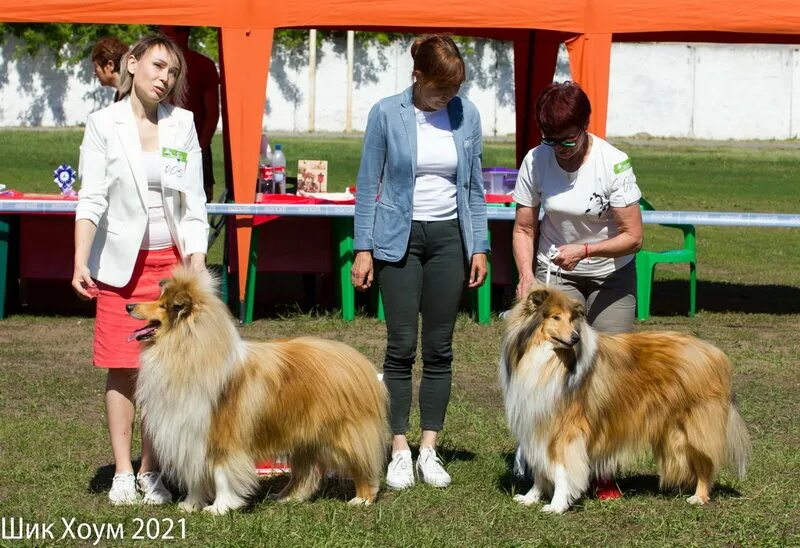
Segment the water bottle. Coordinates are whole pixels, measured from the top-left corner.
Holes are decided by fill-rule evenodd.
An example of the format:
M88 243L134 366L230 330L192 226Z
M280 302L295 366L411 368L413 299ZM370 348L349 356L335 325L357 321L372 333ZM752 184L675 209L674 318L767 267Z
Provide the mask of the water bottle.
M276 144L275 149L272 155L273 184L275 193L282 194L286 194L286 159L283 153L281 144Z
M268 194L273 192L273 171L271 165L272 152L268 140L267 134L263 132L261 139L259 165L257 184L257 201L260 201L261 195Z

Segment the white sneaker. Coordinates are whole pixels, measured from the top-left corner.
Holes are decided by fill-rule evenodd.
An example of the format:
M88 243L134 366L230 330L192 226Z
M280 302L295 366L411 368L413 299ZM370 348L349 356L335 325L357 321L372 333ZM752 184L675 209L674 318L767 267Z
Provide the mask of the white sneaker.
M420 448L419 456L416 465L418 475L423 482L435 487L445 487L450 484L451 478L444 468L442 462L438 457L435 450L429 447Z
M171 503L173 499L172 494L165 487L161 479L162 474L159 472L146 472L137 475L137 486L144 496L143 503L147 504L158 505Z
M387 486L396 490L401 490L413 486L415 482L413 471L413 464L410 450L402 450L392 454L392 459L387 468L386 481Z
M141 503L141 499L136 489L135 478L133 472L125 472L114 475L112 485L108 496L112 505L133 505Z

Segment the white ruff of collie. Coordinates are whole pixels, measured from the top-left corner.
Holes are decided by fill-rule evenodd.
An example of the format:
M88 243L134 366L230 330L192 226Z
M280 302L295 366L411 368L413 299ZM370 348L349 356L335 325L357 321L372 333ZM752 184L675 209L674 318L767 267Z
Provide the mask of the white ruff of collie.
M243 506L257 487L255 461L287 454L292 471L290 482L278 496L279 500L304 501L315 493L324 470L334 470L353 477L356 494L350 504L369 504L376 498L385 455L387 394L370 361L344 343L308 337L259 343L243 342L225 304L217 297L214 282L208 273L197 274L180 267L169 280L162 282L162 293L158 301L127 306L131 315L151 322L136 334L144 341L136 395L160 465L165 473L188 491L179 508L188 512L202 508L217 515Z
M695 493L687 501L692 504L706 504L716 474L722 465L729 462L739 477L745 474L750 448L748 435L732 396L730 362L722 351L706 342L684 334L672 332L648 332L611 335L594 331L586 322L583 306L558 290L535 288L513 308L506 325L499 370L508 423L531 468L535 483L527 494L515 496L515 500L527 506L539 502L544 496L553 497L542 511L562 514L587 489L592 474L606 477L649 448L657 463L661 487L695 488Z

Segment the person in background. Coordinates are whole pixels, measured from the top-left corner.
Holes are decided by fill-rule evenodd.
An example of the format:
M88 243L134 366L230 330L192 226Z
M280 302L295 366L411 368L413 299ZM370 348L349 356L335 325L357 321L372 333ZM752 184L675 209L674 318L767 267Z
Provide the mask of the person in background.
M456 95L466 76L464 61L454 41L448 35L434 34L418 38L410 49L414 62L413 85L401 93L381 100L369 112L356 188L354 260L350 278L357 290L366 291L376 276L382 295L388 334L383 377L390 396L390 424L392 432L392 458L387 471L387 486L396 489L408 488L416 482L407 435L412 394L412 371L417 349L418 317L422 315L422 377L419 392L421 438L416 470L421 480L436 487L448 486L451 480L436 452L438 434L442 430L451 389L453 331L466 277L470 288L478 288L485 280L489 247L481 168L482 134L479 114L474 104Z
M113 87L115 90L115 103L119 98L120 72L121 62L122 58L128 50L128 46L116 37L109 36L100 39L95 45L91 53L91 60L93 64L95 75L103 86Z
M131 460L132 425L135 414L134 397L140 348L135 336L145 323L127 315L126 304L158 299L161 279L169 277L174 266L182 262L199 271L205 268L208 232L200 150L191 113L168 103L179 102L185 88L186 66L180 48L163 35L140 38L121 62L120 101L89 115L80 151L79 171L81 183L76 213L73 288L81 299L97 298L93 353L93 366L108 369L105 398L108 428L116 468L108 498L114 506L139 503L162 504L172 501L171 493L164 487L146 428L142 428L141 466L135 477ZM168 175L183 172L182 177Z
M159 27L160 31L176 42L183 52L187 66L187 81L186 102L183 106L193 113L203 159L204 188L206 195L207 202L213 201L214 193L213 189L214 183L212 160L211 144L220 116L220 81L217 69L213 60L189 47L189 42L191 27L185 26L170 26L164 25Z
M522 163L513 195L517 205L512 241L514 257L519 276L516 294L519 300L526 295L536 280L544 285L549 268L551 284L585 305L588 322L597 330L620 333L632 331L636 304L634 254L642 247L643 229L639 202L641 194L628 156L604 140L587 131L591 110L589 99L576 82L552 83L540 93L536 105L537 122L542 133L541 144L528 152ZM598 493L601 498L615 498L621 495L613 483L601 480ZM543 221L539 222L539 208L544 210ZM557 254L551 259L548 252L557 248Z

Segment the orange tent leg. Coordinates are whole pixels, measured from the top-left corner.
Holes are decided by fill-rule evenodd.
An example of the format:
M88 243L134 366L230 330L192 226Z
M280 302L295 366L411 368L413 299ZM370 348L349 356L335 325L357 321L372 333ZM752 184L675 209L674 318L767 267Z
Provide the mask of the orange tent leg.
M229 137L234 196L236 203L253 203L255 195L260 138L265 103L267 79L273 39L273 29L253 29L223 28L221 34L223 44L222 53L226 78L226 103L229 127L228 131ZM236 222L236 235L238 262L239 294L240 304L244 301L253 216L238 216Z

